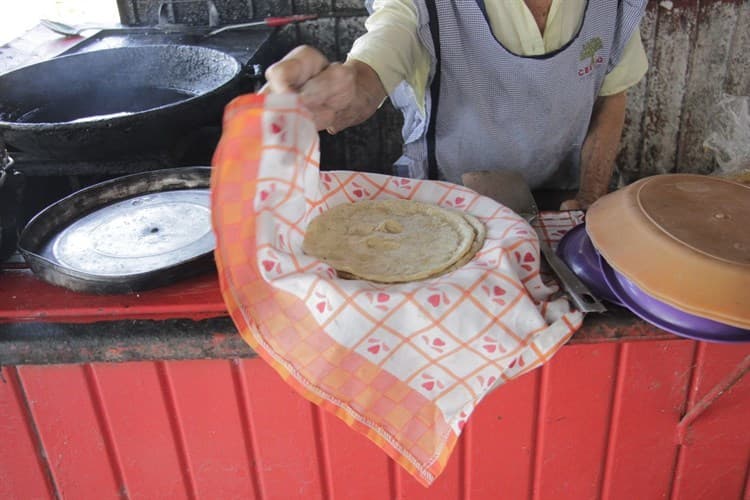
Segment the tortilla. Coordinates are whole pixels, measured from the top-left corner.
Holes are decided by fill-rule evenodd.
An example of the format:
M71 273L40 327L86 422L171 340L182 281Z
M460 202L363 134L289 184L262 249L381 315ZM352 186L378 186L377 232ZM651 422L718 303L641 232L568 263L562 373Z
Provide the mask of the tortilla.
M475 234L474 240L467 253L451 266L438 274L440 275L448 273L460 268L472 260L478 251L483 247L486 236L486 228L484 224L476 218L468 213L461 212L461 214L467 222L471 225L474 230Z
M464 259L473 249L476 253L477 227L484 233L484 226L477 220L476 226L460 213L433 205L409 200L368 200L355 203L339 205L323 213L310 222L303 241L303 249L306 254L320 258L334 267L340 274L383 283L396 283L420 280L442 273Z
M459 212L473 228L475 232L474 241L466 254L455 263L446 269L426 277L423 279L437 277L451 272L460 268L472 260L476 254L483 246L486 235L486 228L484 224L472 215L463 212ZM355 280L364 278L343 271L337 270L337 276L343 279Z

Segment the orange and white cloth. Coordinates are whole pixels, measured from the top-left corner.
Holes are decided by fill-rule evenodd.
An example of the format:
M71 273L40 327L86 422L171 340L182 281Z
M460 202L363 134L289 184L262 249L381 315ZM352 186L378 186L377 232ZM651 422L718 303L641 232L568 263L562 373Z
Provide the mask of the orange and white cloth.
M375 442L422 483L428 486L443 470L465 422L481 399L492 389L546 362L582 323L582 313L571 310L565 299L549 300L554 290L541 281L537 235L520 216L491 200L454 184L344 171L319 172L319 137L311 120L292 95L248 96L237 98L226 108L223 135L213 161L212 214L217 240L216 256L222 292L230 314L243 337L299 393L330 411ZM330 265L302 253L302 242L309 220L330 207L359 200L391 198L412 199L470 212L488 227L484 247L470 263L448 274L424 281L392 285L339 279Z

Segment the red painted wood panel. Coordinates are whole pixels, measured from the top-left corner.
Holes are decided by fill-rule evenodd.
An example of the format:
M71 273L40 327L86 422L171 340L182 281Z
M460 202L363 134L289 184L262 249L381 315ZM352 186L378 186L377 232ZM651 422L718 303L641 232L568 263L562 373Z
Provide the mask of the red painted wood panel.
M182 498L192 491L188 471L183 467L175 434L171 421L170 409L166 402L156 363L97 364L93 367L104 405L105 415L114 436L114 444L121 463L126 490L130 496L137 498L157 497Z
M323 498L325 485L320 480L325 474L325 464L316 460L319 453L313 414L314 406L295 392L260 358L241 361L249 405L249 419L256 448L255 459L259 473L259 483L264 499L274 500L313 499Z
M750 459L750 431L748 427L750 412L750 377L746 376L718 398L712 405L693 422L687 435L685 445L681 448L675 475L675 482L672 498L683 500L741 498L745 484L748 463ZM688 410L694 406L703 396L725 377L749 354L750 349L737 349L736 345L704 344L699 345L697 357L696 371L690 393Z
M53 487L48 479L43 461L38 453L37 440L32 422L29 418L22 391L17 379L15 367L1 367L0 372L0 499L48 498L53 496Z
M539 500L555 498L595 499L599 497L610 424L610 419L619 348L617 344L570 346L558 352L548 365L544 367L540 397L539 431L536 458L536 477L534 498Z
M45 481L43 456L49 457L52 476L63 498L171 498L364 499L586 499L590 498L619 499L740 499L746 496L750 447L747 418L750 402L750 379L743 379L694 422L684 448L676 444L676 427L688 404L693 405L750 352L750 346L701 345L685 340L566 346L546 366L501 387L482 401L466 428L444 474L428 489L421 486L363 437L297 395L261 359L234 361L191 361L85 366L19 367L19 387L14 386L15 368L5 368L0 384L0 480L0 498L54 498L53 487ZM32 414L25 415L20 388L27 392ZM32 427L37 426L43 451L37 454Z
M392 463L386 455L368 439L350 428L335 416L326 413L322 415L321 437L324 444L329 497L334 500L346 500L355 498L359 500L372 500L385 499L391 497L390 484L390 470Z
M687 341L665 341L623 344L620 355L612 418L606 462L602 498L627 500L665 498L670 492L677 453L675 429L684 407L690 374L690 369L695 343Z
M197 497L208 498L254 498L256 489L254 482L255 472L252 463L252 449L248 446L247 423L243 418L232 370L233 362L221 360L206 360L199 362L176 362L164 363L168 398L172 400L181 438L184 443L187 464L189 468Z
M119 496L123 489L119 467L110 447L106 429L102 427L101 414L102 409L90 380L87 366L68 365L64 366L22 366L18 368L21 382L26 392L33 419L35 423L59 493L62 498L111 498Z
M498 498L519 499L530 498L531 471L534 458L534 443L535 439L538 390L540 371L536 370L498 388L486 397L478 406L467 424L463 438L467 441L466 467L469 472L466 486L467 498L492 499Z
M454 452L450 458L443 472L433 483L429 488L424 487L415 479L398 466L395 491L397 500L452 500L462 498L462 475L461 458L462 454L460 448L462 443L458 443Z

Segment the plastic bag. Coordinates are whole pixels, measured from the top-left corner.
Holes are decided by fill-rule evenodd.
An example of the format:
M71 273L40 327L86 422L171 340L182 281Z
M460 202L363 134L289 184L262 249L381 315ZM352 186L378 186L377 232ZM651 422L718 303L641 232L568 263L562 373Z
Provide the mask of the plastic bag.
M750 183L750 97L723 94L717 104L715 117L710 125L710 132L703 144L704 148L712 151L720 169L715 174L744 181L746 176Z

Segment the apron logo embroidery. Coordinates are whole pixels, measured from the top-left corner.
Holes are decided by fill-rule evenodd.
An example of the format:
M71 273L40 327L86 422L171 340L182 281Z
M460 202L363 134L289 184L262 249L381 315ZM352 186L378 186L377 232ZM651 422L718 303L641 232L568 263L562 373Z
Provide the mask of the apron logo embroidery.
M600 37L596 37L586 42L581 52L579 60L581 61L590 60L588 65L578 70L578 76L582 77L591 73L595 67L603 63L604 59L601 55L597 55L597 52L603 48L603 43Z

